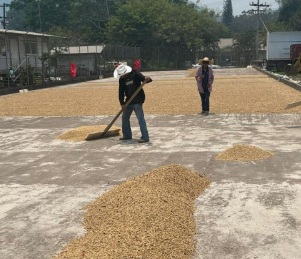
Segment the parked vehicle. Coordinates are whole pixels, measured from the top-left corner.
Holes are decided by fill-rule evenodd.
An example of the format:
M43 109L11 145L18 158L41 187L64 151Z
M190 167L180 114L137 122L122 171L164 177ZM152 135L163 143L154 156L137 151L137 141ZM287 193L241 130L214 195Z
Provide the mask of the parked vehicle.
M291 47L290 51L292 63L294 64L298 59L301 54L301 44L293 44L295 45L291 45Z
M209 66L213 69L218 69L222 67L218 65L213 65L215 64Z
M267 38L267 50L266 59L262 62L268 71L272 70L276 68L278 72L283 72L287 70L289 64L293 63L299 56L301 52L301 31L293 31L289 32L274 32L268 33Z

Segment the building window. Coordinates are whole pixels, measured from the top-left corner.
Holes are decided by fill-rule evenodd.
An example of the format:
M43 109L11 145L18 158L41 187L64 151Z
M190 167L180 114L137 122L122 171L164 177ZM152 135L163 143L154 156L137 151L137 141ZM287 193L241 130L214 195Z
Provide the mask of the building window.
M37 43L35 42L26 42L25 46L25 50L26 54L30 54L33 55L38 54L37 51Z

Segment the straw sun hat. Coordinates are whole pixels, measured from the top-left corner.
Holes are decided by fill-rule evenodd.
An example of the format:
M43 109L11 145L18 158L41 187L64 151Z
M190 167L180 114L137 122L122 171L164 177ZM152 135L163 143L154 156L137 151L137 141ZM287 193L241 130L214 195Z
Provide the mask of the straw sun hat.
M211 60L207 57L204 58L199 60L199 65L202 65L204 61L210 62L209 63L209 65L212 65L214 61L215 60Z

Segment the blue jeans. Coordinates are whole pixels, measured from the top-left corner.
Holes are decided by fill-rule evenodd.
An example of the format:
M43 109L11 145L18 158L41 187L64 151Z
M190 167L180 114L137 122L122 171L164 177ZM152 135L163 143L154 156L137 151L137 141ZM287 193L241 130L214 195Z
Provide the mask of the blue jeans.
M139 123L142 136L141 139L145 140L149 140L149 137L145 119L144 117L143 106L142 104L130 104L124 111L122 117L122 125L123 137L131 139L132 138L132 134L130 122L130 117L133 111L135 112L137 118Z
M210 93L209 91L205 91L207 92L203 94L204 93L200 93L201 98L202 102L202 111L208 111L209 113L209 103Z

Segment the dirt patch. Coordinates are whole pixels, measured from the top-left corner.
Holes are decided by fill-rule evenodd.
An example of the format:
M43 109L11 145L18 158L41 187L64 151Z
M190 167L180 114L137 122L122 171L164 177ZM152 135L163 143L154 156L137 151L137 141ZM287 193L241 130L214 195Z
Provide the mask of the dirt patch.
M267 159L275 154L271 152L263 150L263 149L253 146L249 145L237 145L231 148L230 148L219 154L216 158L217 161L239 161L244 162L260 160L262 160Z
M108 125L95 125L93 126L84 126L73 129L64 133L57 137L57 139L63 140L65 141L74 142L85 141L86 137L90 134L96 133L99 132L103 132L107 126ZM118 133L122 130L120 128L112 126L110 130L106 133L106 137L115 136L120 134Z
M196 230L194 215L195 208L194 201L210 183L209 178L177 165L168 165L156 169L141 176L136 177L114 188L87 207L84 222L87 233L85 237L72 241L56 258L60 259L89 258L147 258L151 259L160 258L172 258L187 259L194 255L195 251L194 237Z

